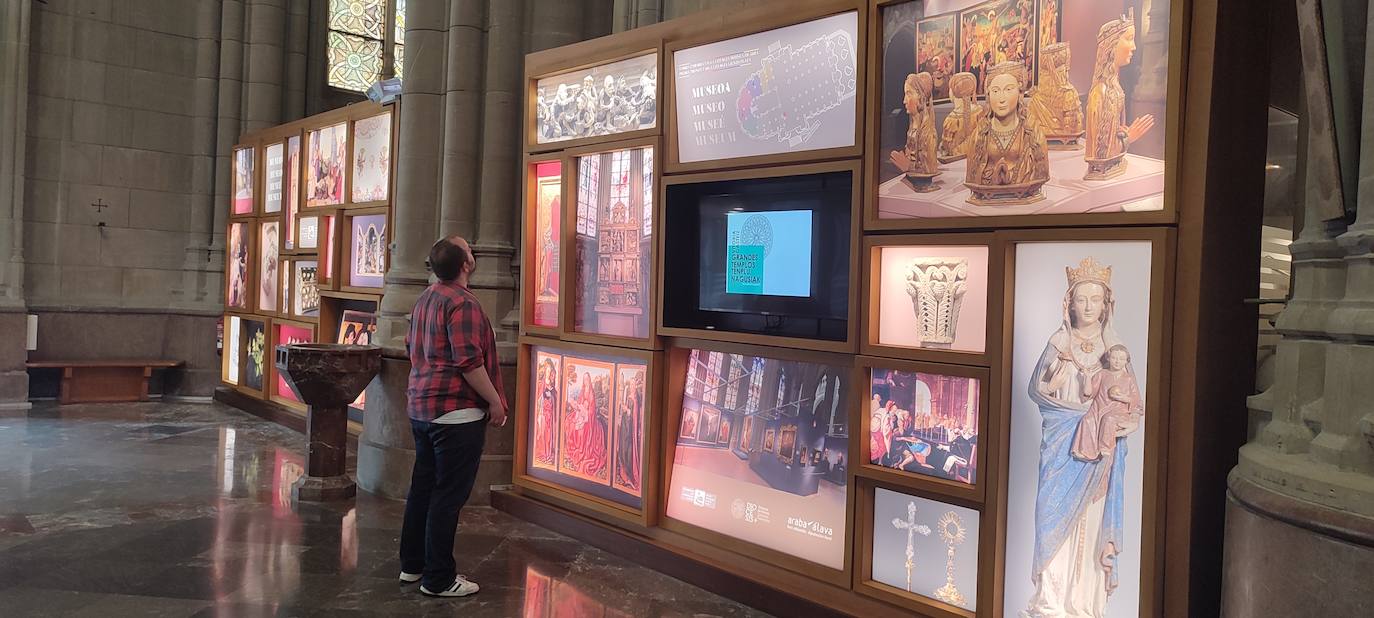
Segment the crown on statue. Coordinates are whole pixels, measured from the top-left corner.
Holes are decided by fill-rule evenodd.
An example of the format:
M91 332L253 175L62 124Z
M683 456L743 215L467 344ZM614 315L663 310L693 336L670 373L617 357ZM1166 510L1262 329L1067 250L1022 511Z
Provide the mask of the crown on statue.
M1107 41L1113 40L1123 32L1129 28L1134 27L1134 9L1132 6L1127 13L1119 18L1107 22L1101 27L1097 38L1099 45Z
M987 69L986 80L984 83L989 83L995 78L1004 74L1011 74L1022 87L1026 84L1026 66L1023 62L1015 61L1006 61L998 63Z
M1080 262L1078 268L1065 267L1069 289L1080 283L1087 282L1094 282L1110 287L1110 282L1112 271L1111 266L1105 266L1096 261L1094 257L1087 257Z

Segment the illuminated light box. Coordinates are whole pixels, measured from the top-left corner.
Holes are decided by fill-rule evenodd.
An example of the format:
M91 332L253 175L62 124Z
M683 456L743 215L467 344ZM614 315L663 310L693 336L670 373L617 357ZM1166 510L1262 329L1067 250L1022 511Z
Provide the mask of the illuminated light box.
M347 141L347 122L334 125L308 132L305 175L306 207L338 205L344 203L344 190L347 167L346 147Z
M691 350L687 366L682 413L678 428L666 511L667 517L835 569L844 567L849 435L850 368L704 350Z
M262 312L275 313L278 309L279 249L280 251L279 222L274 220L260 223L260 257L258 279L258 310Z
M577 198L574 237L576 255L574 279L574 330L583 333L642 339L651 336L649 283L652 279L654 167L654 148L640 147L578 157Z
M913 246L890 245L874 247L878 300L875 344L897 347L977 353L986 351L989 278L989 251L987 246Z
M254 178L256 150L251 147L233 149L232 209L233 215L250 215L254 213Z
M535 345L530 351L533 369L531 384L527 460L527 472L530 476L636 509L641 508L644 479L643 457L648 400L648 364L641 360L598 354L574 353Z
M969 484L977 481L980 397L982 389L981 381L976 378L927 372L901 371L876 367L871 369L866 425L869 441L866 451L870 465Z
M274 324L276 331L274 340L276 345L289 345L315 342L313 328L283 323ZM295 402L300 403L299 399L287 383L286 376L279 372L277 376L275 394L279 397Z
M530 232L533 236L526 240L533 249L535 269L530 287L534 292L532 323L537 326L557 327L560 292L560 266L559 262L561 242L562 197L561 190L562 163L556 160L540 162L532 166L534 178L532 199L534 216Z
M686 163L853 146L856 138L858 13L851 11L807 22L732 39L675 51L673 57L678 161Z
M872 579L876 582L976 612L980 514L974 510L878 487L874 489L874 502L872 512L872 546L867 549L871 557Z
M249 223L233 222L228 225L226 244L226 292L225 303L227 307L246 310L251 308L252 292L249 288L250 283L250 259L253 229Z
M353 125L351 195L352 203L361 203L385 201L389 198L389 179L391 160L391 113L387 112L376 116L355 121Z
M653 128L657 123L657 80L658 58L656 52L607 64L539 79L536 83L535 102L535 127L536 143L542 144L616 134Z

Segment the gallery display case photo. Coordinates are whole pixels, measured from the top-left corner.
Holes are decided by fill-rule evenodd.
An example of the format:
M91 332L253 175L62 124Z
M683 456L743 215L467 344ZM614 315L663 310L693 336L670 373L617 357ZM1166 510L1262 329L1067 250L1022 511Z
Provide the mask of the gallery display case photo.
M368 102L241 135L234 149L232 199L226 230L224 385L237 396L230 401L265 417L303 423L305 408L275 372L272 351L279 344L326 341L369 345L389 263L390 219L398 104L383 106ZM351 413L358 422L366 399L360 395Z

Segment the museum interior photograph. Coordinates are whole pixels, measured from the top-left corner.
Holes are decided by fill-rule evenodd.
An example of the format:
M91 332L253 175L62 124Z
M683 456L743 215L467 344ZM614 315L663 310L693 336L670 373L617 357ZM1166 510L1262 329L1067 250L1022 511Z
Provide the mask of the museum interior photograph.
M547 618L985 617L1044 618L1374 616L1374 8L1369 0L0 0L0 617L433 616Z

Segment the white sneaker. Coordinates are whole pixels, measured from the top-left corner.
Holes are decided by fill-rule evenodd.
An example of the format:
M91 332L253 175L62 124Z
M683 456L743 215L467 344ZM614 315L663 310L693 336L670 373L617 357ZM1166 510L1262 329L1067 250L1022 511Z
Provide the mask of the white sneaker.
M469 581L460 575L456 577L454 584L447 589L438 592L434 592L421 585L419 591L425 595L435 597L465 597L477 593L480 589L478 585L474 582Z
M410 584L415 583L421 580L422 574L417 573L413 574L402 571L399 576L399 580L401 584Z

